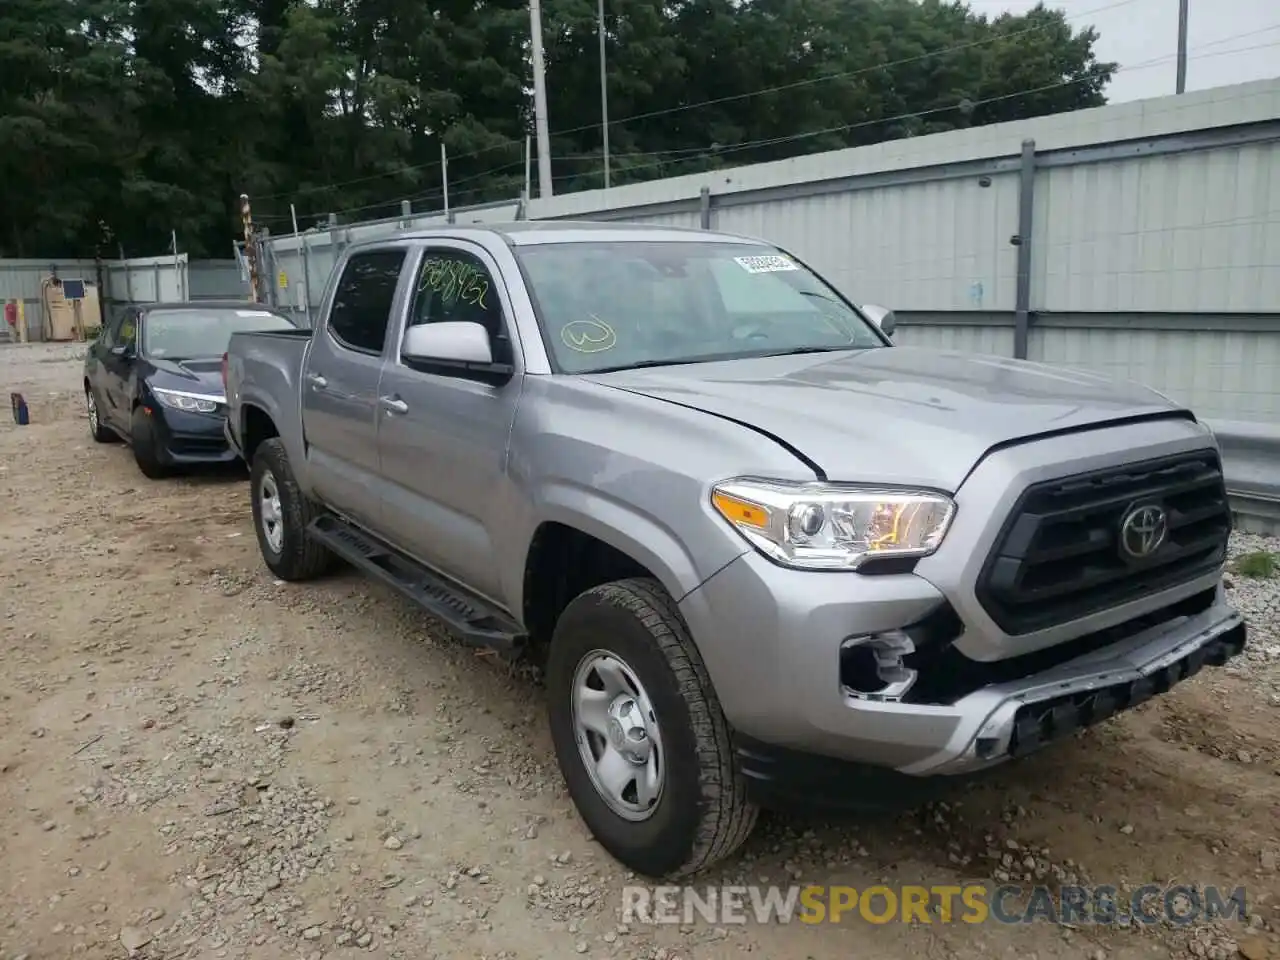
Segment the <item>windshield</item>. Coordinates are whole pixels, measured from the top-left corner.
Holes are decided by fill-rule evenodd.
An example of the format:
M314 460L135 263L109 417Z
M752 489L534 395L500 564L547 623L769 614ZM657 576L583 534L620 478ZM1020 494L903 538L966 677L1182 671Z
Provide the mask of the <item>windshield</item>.
M534 295L548 348L558 371L572 373L784 354L874 348L886 345L877 332L816 275L775 248L762 245L695 242L623 241L619 242L539 244L515 248Z
M165 309L147 312L142 328L142 352L151 357L169 359L202 359L220 357L227 349L231 334L238 332L268 331L293 328L291 321L271 312L247 306L243 309L222 307Z

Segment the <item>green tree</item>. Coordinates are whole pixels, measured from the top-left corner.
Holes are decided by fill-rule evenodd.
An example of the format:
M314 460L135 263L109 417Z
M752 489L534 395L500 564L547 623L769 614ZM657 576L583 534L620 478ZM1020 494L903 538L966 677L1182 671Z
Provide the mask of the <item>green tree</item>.
M182 249L197 256L223 256L239 230L239 194L251 194L256 218L276 232L289 228L291 203L305 226L336 212L345 221L396 215L404 198L423 210L442 205L441 143L448 149L449 198L453 206L515 196L523 184L525 137L532 130L528 8L523 0L37 0L4 0L0 16L0 256L91 256L103 243L102 224L129 255L165 253L175 229ZM989 18L951 0L605 0L612 182L624 183L1098 105L1115 65L1097 62L1093 30L1074 30L1061 12L1041 6L1024 15ZM544 0L544 42L557 193L601 186L603 173L596 0Z

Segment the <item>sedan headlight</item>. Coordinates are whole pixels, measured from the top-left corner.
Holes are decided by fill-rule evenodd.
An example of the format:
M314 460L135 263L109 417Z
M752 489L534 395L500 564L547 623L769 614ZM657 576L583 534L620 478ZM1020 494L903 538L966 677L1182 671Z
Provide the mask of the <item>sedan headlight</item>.
M178 391L152 387L150 391L160 403L168 407L186 412L203 413L207 414L216 413L224 399L218 397L197 395Z
M933 553L945 536L955 512L955 502L946 495L929 491L737 478L714 486L711 500L717 512L753 546L781 565L803 569L854 570L871 557L922 557Z

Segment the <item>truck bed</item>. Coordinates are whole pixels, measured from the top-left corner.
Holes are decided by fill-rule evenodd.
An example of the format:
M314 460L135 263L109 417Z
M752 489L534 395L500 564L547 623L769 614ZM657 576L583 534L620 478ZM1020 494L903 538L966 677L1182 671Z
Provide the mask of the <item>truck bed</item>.
M302 439L300 400L302 367L314 330L303 328L262 332L233 333L228 346L228 398L231 414L228 425L236 446L244 453L241 412L245 402L253 404L266 412L290 444ZM300 455L300 451L291 450L291 454Z

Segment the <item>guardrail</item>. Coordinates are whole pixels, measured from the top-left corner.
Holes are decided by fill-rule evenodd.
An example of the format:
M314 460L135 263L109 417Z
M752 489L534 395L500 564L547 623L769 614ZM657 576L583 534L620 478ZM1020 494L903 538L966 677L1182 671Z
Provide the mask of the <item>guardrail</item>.
M1221 448L1229 498L1237 529L1244 532L1280 536L1280 426L1249 421L1208 420L1208 424L1215 434Z

